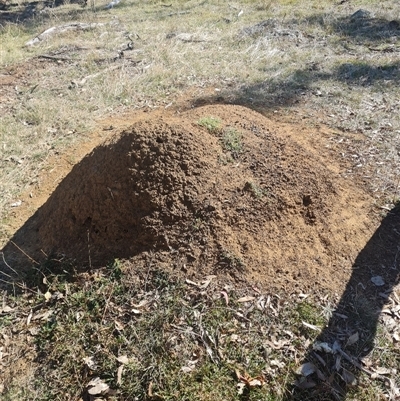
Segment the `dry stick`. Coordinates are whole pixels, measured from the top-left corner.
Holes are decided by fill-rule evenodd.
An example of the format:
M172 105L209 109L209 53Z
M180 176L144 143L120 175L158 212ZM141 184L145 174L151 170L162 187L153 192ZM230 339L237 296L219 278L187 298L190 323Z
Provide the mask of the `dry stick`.
M4 252L1 252L3 261L6 266L13 272L18 276L19 276L18 272L14 269L7 263L5 259ZM6 275L10 278L12 277L6 274L7 273L1 272Z
M75 84L80 85L84 85L88 79L96 78L96 77L113 70L120 68L122 68L122 65L117 65L105 69L97 73L89 75L85 77L78 82L75 82Z
M29 259L34 263L37 265L41 265L38 262L31 257L24 251L14 242L11 240L10 242L20 251Z
M371 371L365 368L358 362L353 358L347 354L341 349L340 348L336 351L338 351L342 357L352 364L357 368L367 374L372 378L375 378L381 380L390 384L390 379L384 376Z
M189 11L181 11L179 12L170 13L168 14L161 17L165 17L164 16L167 17L173 16L175 15L179 15L188 14L191 12Z
M88 252L89 266L90 272L92 269L91 257L90 244L90 235L89 230L87 230L88 246Z
M0 279L0 282L2 282L13 287L14 291L14 297L15 295L15 286L19 287L20 288L25 291L29 291L34 294L37 292L29 288L25 285L14 281L12 282L6 281L8 280Z
M109 305L111 297L112 297L114 291L115 283L113 283L110 293L107 299L103 314L101 321L102 322L103 322Z
M58 60L67 61L71 61L72 59L68 57L63 57L47 55L43 54L45 55L40 55L36 57L41 58L43 58L58 61Z

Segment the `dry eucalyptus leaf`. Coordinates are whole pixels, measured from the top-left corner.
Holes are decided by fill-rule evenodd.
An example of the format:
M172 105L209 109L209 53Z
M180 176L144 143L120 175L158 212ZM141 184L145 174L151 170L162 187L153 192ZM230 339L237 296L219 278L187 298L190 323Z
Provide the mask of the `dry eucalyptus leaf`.
M359 333L357 332L355 333L349 337L347 342L346 346L350 346L356 343L359 339Z
M315 372L317 371L316 367L313 363L309 362L307 362L303 364L296 370L296 374L302 375L302 376L306 377L310 375Z
M120 322L116 320L114 323L115 325L116 330L121 331L124 329L124 325Z
M251 387L260 387L262 386L264 382L259 378L251 378L253 379L249 380L248 385Z
M89 382L87 386L90 387L87 392L91 395L95 395L104 394L108 392L109 390L109 386L98 377L96 377Z
M278 361L280 360L274 359L272 360L270 360L269 363L272 367L273 366L279 368L283 368L285 365L285 363L283 362Z
M383 368L384 367L379 367L375 369L375 373L379 374L380 375L386 375L391 374L391 369Z
M254 300L256 298L253 296L245 296L240 298L236 301L239 303L249 302Z
M332 348L330 347L328 343L323 343L317 342L313 345L313 349L316 351L322 351L328 354L332 354L333 352Z
M118 368L117 373L117 384L121 385L122 383L122 375L124 367L124 365L120 365Z
M139 301L139 304L131 304L134 308L139 309L144 307L148 305L151 302L148 300L144 300L146 299Z
M328 379L326 377L321 370L317 369L317 375L320 380L325 381Z
M31 311L28 316L27 319L27 324L26 322L27 326L29 326L30 323L33 316L33 315L32 311Z
M341 375L343 379L347 384L351 385L355 385L357 384L357 380L353 373L345 369L342 370L342 375Z
M118 357L117 360L119 362L123 364L127 364L131 361L130 360L126 355L122 355Z
M315 331L321 331L321 328L315 325L310 324L304 321L302 321L302 324L306 327L311 329Z
M316 383L312 380L309 378L303 377L295 381L294 385L299 388L302 389L308 389L312 388L316 386Z
M371 282L376 286L383 286L385 284L384 279L380 276L375 276L371 278Z
M229 302L229 298L227 292L223 291L221 291L221 294L224 298L226 306L228 306Z
M92 356L88 357L85 357L83 360L85 364L86 364L88 368L93 370L96 369L96 365L94 359L94 357Z
M199 287L201 286L197 283L189 279L185 279L185 282L190 285L197 286L195 287Z

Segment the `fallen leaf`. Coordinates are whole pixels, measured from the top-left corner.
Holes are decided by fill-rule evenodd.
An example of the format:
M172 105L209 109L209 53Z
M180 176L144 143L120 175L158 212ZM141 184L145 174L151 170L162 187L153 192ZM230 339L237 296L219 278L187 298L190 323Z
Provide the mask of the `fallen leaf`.
M297 387L301 389L308 389L312 388L316 386L316 384L312 379L305 377L301 377L301 378L295 381L294 384Z
M190 280L191 279L185 279L185 282L190 285L197 286L195 287L200 287L200 286L199 284L195 282Z
M374 285L379 286L383 286L385 284L384 279L380 276L375 276L371 278L371 281Z
M27 319L27 323L26 323L28 327L30 323L33 315L32 311L31 311L28 316Z
M96 369L96 365L94 359L94 357L92 356L88 357L85 357L83 360L85 364L89 367L89 369L95 370Z
M120 365L118 368L117 373L117 384L120 385L122 384L122 375L124 367L124 365Z
M202 281L202 283L199 287L199 288L204 289L206 289L209 285L211 282L213 278L209 278L209 279Z
M229 302L229 298L227 292L223 291L221 291L221 294L224 298L226 306L228 306Z
M325 381L328 379L326 377L321 370L317 369L317 375L320 380Z
M183 366L182 368L181 366L181 371L183 371L185 373L189 373L194 370L195 366Z
M326 353L333 353L333 349L329 346L329 344L325 342L317 342L313 344L313 349L317 351L322 351Z
M124 325L120 322L116 320L114 323L115 325L116 330L121 331L124 329Z
M131 361L130 360L126 355L122 355L118 357L117 360L119 362L123 364L127 364Z
M249 302L254 300L256 298L253 296L245 296L240 298L236 301L239 303Z
M315 372L316 372L317 368L316 367L313 363L309 362L307 362L303 364L296 370L296 374L302 375L302 376L306 377L310 375Z
M315 325L310 324L304 321L302 321L302 323L304 326L309 328L315 331L321 331L321 328Z
M355 333L349 337L347 341L346 346L350 346L356 343L359 339L359 333L357 332Z
M104 394L108 392L109 388L109 386L105 383L98 377L97 377L93 379L88 383L87 387L90 387L87 392L91 395L95 395Z
M146 306L150 303L150 300L142 300L138 303L140 304L131 304L134 308L139 309L140 309Z
M380 375L386 375L391 374L391 370L386 368L380 367L379 367L375 369L375 373L379 374Z
M353 373L345 369L342 369L342 373L341 375L343 379L347 384L351 385L355 385L357 384L357 380Z
M249 387L261 387L263 385L263 381L260 380L260 378L254 378L250 380L249 381L248 383Z
M270 366L274 366L278 368L283 368L285 365L285 363L283 362L278 361L280 360L274 359L269 361Z
M51 299L52 295L48 290L44 295L44 297L47 303L50 299Z

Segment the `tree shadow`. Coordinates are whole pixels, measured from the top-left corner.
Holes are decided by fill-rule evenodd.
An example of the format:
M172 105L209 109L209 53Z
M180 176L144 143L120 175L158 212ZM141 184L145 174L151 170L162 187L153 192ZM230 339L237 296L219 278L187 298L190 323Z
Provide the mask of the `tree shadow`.
M85 6L85 0L47 0L43 1L31 1L23 4L15 3L4 3L0 8L0 26L7 23L18 24L22 24L27 26L38 25L48 18L43 10L51 10L67 4L75 4L81 6ZM72 10L68 10L68 14L73 14L82 13L82 8L73 13Z
M268 78L262 81L251 84L243 84L237 91L228 90L224 90L215 95L197 98L193 103L194 108L195 107L207 104L226 103L238 104L256 109L261 112L270 109L276 109L280 107L287 107L296 106L307 93L314 91L319 82L331 80L339 82L343 82L351 86L370 86L384 82L400 80L400 62L372 66L365 62L341 63L332 72L323 72L316 70L311 66L305 69L299 69L295 71L288 77L284 79Z
M398 20L389 20L382 18L376 18L372 16L372 14L365 10L359 10L351 15L337 18L332 18L332 15L324 13L320 14L317 14L305 19L310 25L317 25L328 31L333 31L341 36L346 37L347 40L354 40L358 42L366 42L377 41L400 36L400 24Z
M361 372L362 359L367 357L374 348L377 329L380 316L395 286L400 283L400 207L398 206L388 212L379 227L355 260L351 277L347 284L342 296L327 325L310 347L301 365L306 366L308 371L294 383L288 386L285 400L344 400L347 393L356 390L356 381ZM384 383L388 381L381 377Z

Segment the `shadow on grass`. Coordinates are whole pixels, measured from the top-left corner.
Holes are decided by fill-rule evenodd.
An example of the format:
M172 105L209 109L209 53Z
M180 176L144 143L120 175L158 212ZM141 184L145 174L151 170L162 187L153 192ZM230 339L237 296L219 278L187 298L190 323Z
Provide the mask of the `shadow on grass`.
M281 107L287 107L294 106L300 102L301 98L317 87L319 82L328 81L328 80L346 83L351 86L368 86L379 85L385 82L392 81L396 82L400 80L400 62L378 65L371 65L363 62L342 63L330 72L322 72L311 68L297 70L288 77L283 79L268 78L261 82L242 85L235 93L228 90L220 92L218 95L196 99L193 104L195 107L207 104L220 103L229 103L238 104L256 109L262 112Z
M0 26L6 23L21 24L28 26L30 26L43 23L43 21L49 18L49 14L42 11L46 9L51 10L60 7L66 4L76 4L81 6L85 6L85 0L68 0L68 3L63 0L47 0L45 1L33 1L21 4L13 3L3 4L0 10ZM78 12L82 13L82 10L76 10Z
M308 365L309 371L314 371L306 377L300 377L295 385L290 385L287 390L288 394L285 400L343 400L349 392L358 391L356 382L360 373L361 358L367 357L373 351L376 344L376 335L379 318L388 298L392 292L394 286L400 283L400 207L391 210L382 221L379 227L354 262L352 275L344 290L342 297L327 325L310 348L302 363L312 363ZM392 360L388 362L396 366L396 361ZM380 363L385 363L381 358ZM329 350L335 351L330 354Z
M400 24L398 20L389 20L382 18L374 18L367 10L360 10L350 16L340 17L334 20L331 14L317 14L305 19L309 25L318 25L328 31L332 31L348 40L353 40L359 42L366 42L377 41L400 36Z

